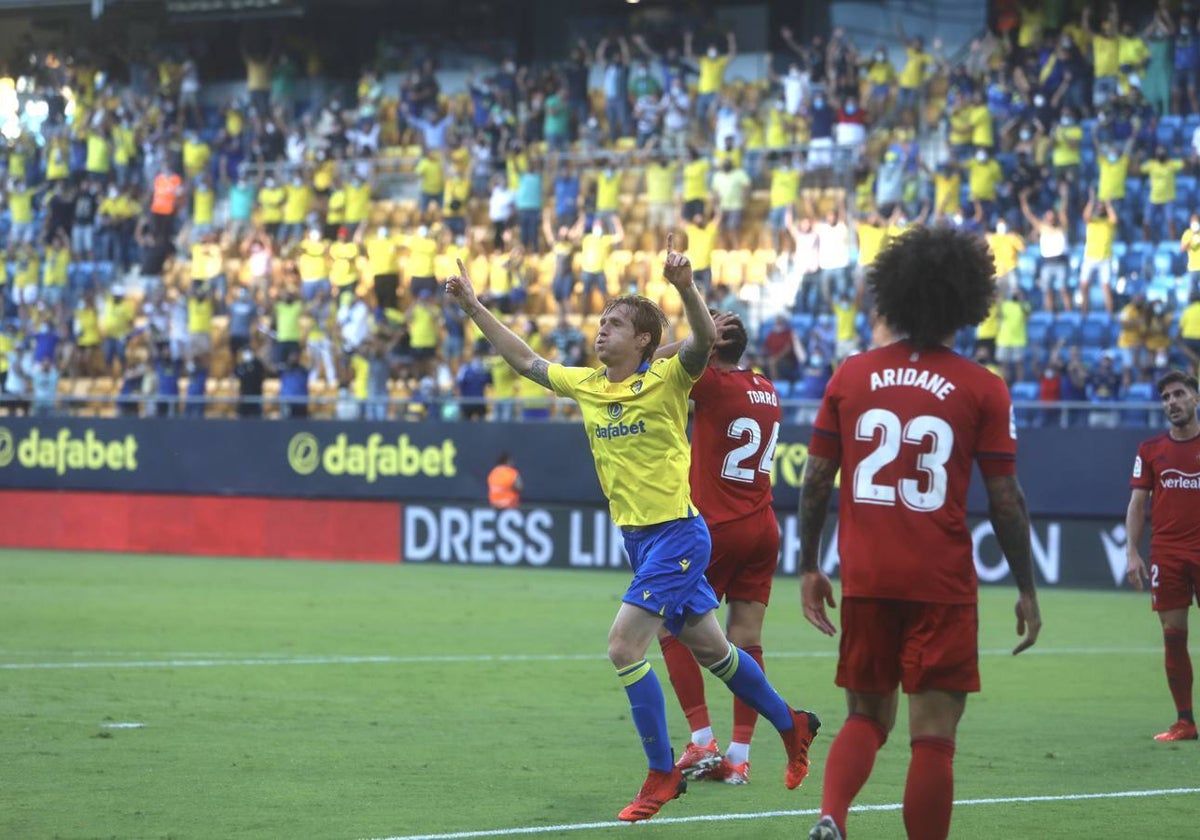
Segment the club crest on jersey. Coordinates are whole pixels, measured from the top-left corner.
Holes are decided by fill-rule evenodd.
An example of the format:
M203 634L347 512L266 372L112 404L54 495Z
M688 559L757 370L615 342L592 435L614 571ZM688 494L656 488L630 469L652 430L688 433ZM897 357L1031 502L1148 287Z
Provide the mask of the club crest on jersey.
M619 403L610 403L607 408L607 413L610 418L614 420L619 419L623 413L623 406Z
M633 383L632 382L631 389L632 393L637 394L642 390L643 386L643 381L639 379Z

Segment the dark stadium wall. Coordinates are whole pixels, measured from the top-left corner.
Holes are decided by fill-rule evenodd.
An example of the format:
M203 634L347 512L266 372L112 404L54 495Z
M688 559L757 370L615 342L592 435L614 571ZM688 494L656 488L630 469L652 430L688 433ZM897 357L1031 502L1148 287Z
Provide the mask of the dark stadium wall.
M391 423L251 420L223 421L183 419L105 419L79 417L58 419L0 418L0 489L66 490L312 499L468 502L486 501L486 477L500 452L510 451L523 477L525 501L536 504L602 505L603 500L580 425L573 423ZM1034 516L1121 519L1128 501L1128 475L1139 442L1153 433L1145 429L1022 429L1018 469ZM811 428L788 423L780 432L773 472L776 508L782 511L796 510ZM980 516L987 510L981 481L975 480L969 500L969 512Z

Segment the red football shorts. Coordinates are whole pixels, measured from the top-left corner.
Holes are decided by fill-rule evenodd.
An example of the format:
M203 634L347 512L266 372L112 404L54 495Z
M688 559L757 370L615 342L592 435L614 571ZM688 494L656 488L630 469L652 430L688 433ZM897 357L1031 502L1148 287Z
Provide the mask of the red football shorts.
M978 619L976 604L946 604L850 597L843 599L840 609L842 630L836 684L851 691L890 695L899 684L907 695L932 690L959 692L977 692L980 688L977 635Z
M1149 569L1151 586L1152 607L1154 611L1163 611L1188 608L1194 599L1200 607L1200 554L1189 557L1177 556L1152 556Z
M767 605L778 560L780 541L777 519L772 508L768 506L747 517L711 526L712 552L706 576L718 599L757 601Z

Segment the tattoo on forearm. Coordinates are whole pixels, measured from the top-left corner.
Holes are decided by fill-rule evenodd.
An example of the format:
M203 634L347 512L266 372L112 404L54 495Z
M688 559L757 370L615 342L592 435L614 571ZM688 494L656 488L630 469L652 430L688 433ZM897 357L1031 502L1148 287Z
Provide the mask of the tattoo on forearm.
M828 510L838 466L837 462L809 454L802 485L799 514L801 546L800 569L801 573L817 571L821 536Z
M548 389L551 389L550 379L548 374L549 362L539 357L531 364L529 370L524 374L527 378L539 384Z
M1022 592L1031 592L1035 586L1033 574L1029 516L1024 495L1015 476L1004 476L988 480L987 485L989 496L989 516L996 537L1003 551L1018 589Z
M680 362L686 371L694 375L702 372L707 364L709 353L701 351L690 336L681 343L678 353Z

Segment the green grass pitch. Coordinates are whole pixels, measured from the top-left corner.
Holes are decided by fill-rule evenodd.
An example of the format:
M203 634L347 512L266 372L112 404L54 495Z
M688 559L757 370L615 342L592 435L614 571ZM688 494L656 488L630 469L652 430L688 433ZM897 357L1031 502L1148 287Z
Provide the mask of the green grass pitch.
M819 711L826 724L814 747L814 773L797 792L783 789L783 752L770 726L760 723L752 755L752 784L741 788L700 782L646 826L616 826L615 814L637 792L645 766L622 689L604 655L606 633L628 576L617 572L337 564L4 551L0 561L0 838L327 838L341 840L428 835L601 838L760 838L803 838L819 803L824 756L845 712L833 680L835 644L802 622L796 581L779 579L768 614L765 643L768 673L790 702ZM956 800L1048 799L959 805L954 812L953 838L1196 837L1200 793L1080 800L1082 795L1200 787L1200 744L1161 745L1150 741L1174 716L1161 665L1161 635L1144 595L1043 590L1044 632L1036 650L1016 658L1003 654L1015 641L1011 588L990 588L981 601L982 694L970 699L958 742ZM901 801L909 749L902 718L859 802L884 806ZM854 839L903 837L899 812L885 809L851 816ZM707 680L718 737L728 740L732 702L723 685ZM686 739L684 718L668 692L672 737L678 749ZM669 692L656 650L651 657Z

